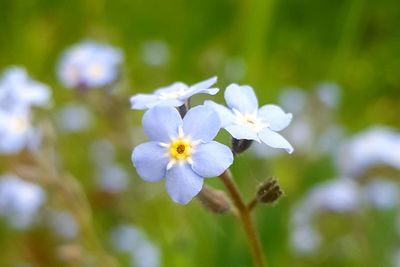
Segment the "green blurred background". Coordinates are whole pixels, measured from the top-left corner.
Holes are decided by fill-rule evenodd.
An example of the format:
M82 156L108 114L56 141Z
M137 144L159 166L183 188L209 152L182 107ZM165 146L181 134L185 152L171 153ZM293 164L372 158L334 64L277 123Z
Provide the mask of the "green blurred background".
M148 184L138 178L130 162L130 154L133 146L145 140L140 125L141 111L129 111L128 97L139 92L150 92L156 88L179 80L191 84L215 75L219 77L218 85L222 90L231 82L251 84L255 90L261 104L276 103L282 89L289 86L299 87L311 95L315 84L327 81L337 83L342 89L342 100L334 115L334 123L343 126L347 135L377 124L400 128L400 3L395 0L340 0L336 1L264 0L235 1L229 0L154 1L124 0L57 0L38 1L28 0L0 0L0 70L12 65L25 66L34 78L49 85L52 89L55 101L54 110L71 101L86 105L95 114L95 123L90 129L82 133L59 135L57 145L64 170L75 176L82 186L93 211L93 228L105 250L123 266L131 266L128 256L113 249L109 231L119 224L130 224L140 228L160 251L161 266L185 267L196 266L251 266L252 262L242 227L232 216L210 214L195 200L186 206L174 205L163 189L163 183ZM334 216L334 223L329 218L322 222L321 230L328 236L343 234L351 237L348 246L333 245L307 257L298 256L291 249L289 239L289 224L291 208L315 183L339 175L331 156L305 152L296 155L296 147L293 155L284 154L273 158L258 158L249 152L236 159L232 171L246 199L251 199L259 182L270 176L278 177L286 195L277 205L270 207L259 207L255 213L256 222L270 266L392 266L391 253L399 243L395 228L395 211L382 212L368 211L362 215ZM55 67L62 51L71 45L85 39L108 43L122 49L125 56L121 80L115 94L125 105L117 113L104 95L95 92L83 97L63 88L57 80ZM82 258L95 248L81 235L67 242L59 239L44 226L38 225L26 231L15 231L1 220L0 229L0 266L86 266L80 259L66 260L60 257L60 248L69 245L78 247ZM92 141L101 139L111 140L117 149L117 160L129 173L129 184L123 192L116 194L101 193L95 186L95 170L89 154ZM146 64L145 45L154 41L163 43L167 48L167 58L163 64L157 65ZM70 208L54 202L50 191L48 204L65 210ZM218 188L223 188L217 178L206 182ZM322 113L313 112L308 119L318 121ZM228 135L221 133L220 140L228 143ZM221 92L214 100L224 101ZM1 169L5 172L8 164L2 164ZM193 103L202 103L199 97Z

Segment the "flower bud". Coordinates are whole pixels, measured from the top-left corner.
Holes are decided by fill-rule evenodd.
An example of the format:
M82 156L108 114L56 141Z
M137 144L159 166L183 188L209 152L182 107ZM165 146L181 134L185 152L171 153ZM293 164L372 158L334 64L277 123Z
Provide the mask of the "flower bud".
M197 196L198 198L205 208L214 213L218 213L220 214L228 212L230 209L230 205L228 199L224 191L214 189L206 186L203 186L202 190L200 192Z
M182 105L177 108L182 118L184 118L184 117L189 109L191 108L190 99L191 98L188 98L183 105Z
M272 204L274 203L282 196L283 192L280 187L276 179L271 177L265 181L258 187L257 194L257 201L263 203Z
M231 144L232 146L232 150L235 154L239 154L244 152L245 151L249 148L250 148L251 144L252 144L253 140L239 139L232 138Z

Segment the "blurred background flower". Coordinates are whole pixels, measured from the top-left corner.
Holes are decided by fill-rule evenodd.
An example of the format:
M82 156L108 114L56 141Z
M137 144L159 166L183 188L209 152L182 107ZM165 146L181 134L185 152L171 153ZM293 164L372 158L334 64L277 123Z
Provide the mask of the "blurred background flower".
M73 46L63 53L60 60L57 71L58 77L61 82L65 87L81 89L106 86L113 82L118 78L119 72L119 66L123 60L122 51L107 45L98 43L91 41L86 41Z

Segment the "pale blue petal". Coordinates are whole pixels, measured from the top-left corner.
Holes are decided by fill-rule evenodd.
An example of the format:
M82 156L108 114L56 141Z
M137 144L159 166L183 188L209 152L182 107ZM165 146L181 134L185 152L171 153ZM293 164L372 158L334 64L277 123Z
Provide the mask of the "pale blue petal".
M290 123L292 119L292 114L290 113L285 113L279 106L275 105L266 105L262 107L261 107L258 113L258 116L262 118L263 120L269 124L270 128L274 131L279 131L285 129Z
M14 154L19 152L24 149L27 145L28 139L27 133L22 133L20 134L9 134L5 136L2 136L1 140L0 141L0 154Z
M182 100L174 98L172 99L160 100L160 101L149 105L149 109L150 108L157 105L158 106L162 106L160 105L167 106L178 107L184 104L185 102L185 100Z
M180 116L178 111L174 108L169 106L156 106L146 111L143 117L142 122L143 127L146 134L152 141L169 142L173 138L178 137L178 129L182 124L182 120Z
M205 142L211 141L217 134L220 128L221 123L217 114L212 108L203 105L201 106L197 106L189 110L185 116L183 120L183 132L194 140L201 140Z
M180 98L184 98L186 99L196 94L202 93L207 94L214 95L220 90L217 88L210 88L212 85L216 83L217 79L217 77L215 76L209 79L195 84L191 86L188 90L187 94L186 94Z
M258 109L258 101L256 96L252 87L246 85L240 86L236 84L232 84L227 87L224 95L227 104L229 108L237 110L244 114L247 113L252 113Z
M218 176L224 172L233 162L233 156L231 150L226 146L214 141L208 143L199 145L196 149L192 157L193 162L192 169L198 174L203 177L213 177Z
M158 97L154 95L148 94L138 94L136 95L135 95L130 98L131 108L134 109L141 109L139 110L147 109L153 106L157 105L157 104L159 101Z
M217 82L217 77L215 76L211 78L197 83L190 87L196 90L201 90L210 88L213 85Z
M293 152L293 148L287 140L285 139L279 134L267 128L264 128L259 134L261 141L270 146L274 148L280 148L285 149L288 153L292 153Z
M24 90L19 90L19 98L24 102L30 104L39 106L42 105L46 105L49 101L51 96L51 92L49 88L47 86L37 83L32 82L32 83L27 86Z
M165 177L166 173L166 167L169 161L169 157L165 156L167 152L165 148L161 146L156 142L148 142L138 146L133 150L131 159L133 164L135 167L138 174L143 180L151 182L157 181Z
M220 119L221 123L221 127L225 127L225 126L233 123L235 117L231 110L230 110L224 106L216 103L212 101L208 100L204 102L205 107L206 106L208 106L214 109L214 111L216 111Z
M201 190L203 185L204 179L193 171L189 164L179 164L174 165L171 169L167 171L166 176L166 189L168 193L174 202L179 203L185 205L197 195Z
M260 142L260 141L256 132L253 130L247 127L242 126L233 124L231 124L224 127L234 138L239 140L243 139L250 140L254 140L258 142Z
M187 90L188 88L188 86L184 83L180 82L176 82L174 83L164 87L159 88L153 92L155 93L153 94L160 95L167 94L176 92L181 91Z
M184 95L180 97L178 99L185 100L196 94L205 93L203 94L215 95L220 90L217 88L211 88L207 89L193 89L188 90L188 92Z

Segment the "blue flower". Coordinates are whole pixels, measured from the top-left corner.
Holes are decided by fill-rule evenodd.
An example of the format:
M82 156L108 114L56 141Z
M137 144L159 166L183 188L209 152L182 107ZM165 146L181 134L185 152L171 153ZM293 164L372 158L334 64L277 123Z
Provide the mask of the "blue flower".
M27 75L26 70L20 67L11 67L5 71L3 76L0 82L0 109L4 111L9 111L16 108L24 107L28 108L32 106L45 106L49 104L51 97L51 92L49 88L45 85L41 83L37 82L33 80Z
M4 111L0 110L0 154L13 154L17 153L26 148L35 149L39 145L40 141L40 137L37 131L33 127L31 123L31 118L29 110L26 108L15 108L11 111Z
M187 204L193 197L197 195L202 188L204 177L214 177L223 173L233 163L233 157L232 153L228 147L217 142L212 141L217 134L220 128L220 120L214 111L208 107L202 106L198 106L189 110L183 119L175 108L168 106L156 106L145 113L142 121L145 133L151 141L138 146L133 150L132 157L132 161L140 177L146 181L153 182L166 178L166 189L173 201L182 204Z
M223 127L236 139L254 140L258 142L262 142L272 147L285 149L290 154L293 150L292 146L277 132L286 128L289 124L292 118L292 114L284 112L279 106L273 105L265 105L258 109L258 101L252 87L246 85L242 86L235 84L230 84L225 91L224 97L229 109L212 101L206 101L205 105L213 108L219 115Z
M17 229L25 229L31 225L34 222L35 216L43 205L46 199L46 192L39 185L25 181L14 175L10 174L0 176L0 217L4 216L13 227Z
M89 41L88 41L74 45L64 53L63 52L57 71L58 76L63 85L68 88L91 88L102 87L110 84L117 79L119 72L119 67L123 60L123 56L120 50L107 45Z
M177 107L182 105L192 96L196 94L203 93L214 95L220 90L216 88L209 88L217 82L217 77L213 77L209 79L195 84L191 86L186 85L185 83L179 82L174 83L168 86L157 89L153 94L138 94L130 98L131 106L132 109L147 109L153 107L157 105L167 105Z

